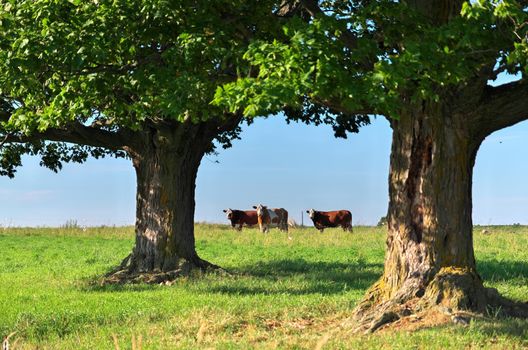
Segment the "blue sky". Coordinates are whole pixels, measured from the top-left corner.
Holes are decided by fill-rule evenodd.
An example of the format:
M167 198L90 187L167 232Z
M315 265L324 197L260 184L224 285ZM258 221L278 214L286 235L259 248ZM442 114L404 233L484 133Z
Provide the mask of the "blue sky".
M372 124L361 129L360 134L351 134L347 140L335 139L329 127L294 124L287 125L281 117L258 118L253 125L244 128L241 139L231 149L221 150L219 156L208 156L203 159L198 175L196 194L196 221L227 222L221 209L230 208L245 209L259 203L286 208L294 219L300 223L302 210L313 208L324 210L347 208L353 212L353 224L375 224L386 212L388 201L388 174L390 143L390 129L385 118L376 118ZM75 220L82 225L118 225L133 224L135 219L135 175L130 161L113 159L91 160L81 165L66 165L58 175L38 166L38 159L27 157L14 180L0 176L0 226L60 226L68 220ZM524 122L513 127L496 132L485 140L478 154L474 174L474 207L473 216L475 224L495 224L528 223L528 184L525 179L528 171L528 164L525 160L528 149L528 123Z

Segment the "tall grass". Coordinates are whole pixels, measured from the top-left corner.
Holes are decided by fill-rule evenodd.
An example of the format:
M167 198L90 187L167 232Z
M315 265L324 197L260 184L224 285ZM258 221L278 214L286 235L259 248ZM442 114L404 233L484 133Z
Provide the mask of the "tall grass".
M353 234L328 229L323 235L310 228L292 230L289 235L276 231L263 235L254 228L235 233L228 226L201 224L196 227L197 249L201 257L225 268L230 274L212 274L181 279L171 286L133 285L100 287L94 281L117 264L128 254L133 245L133 228L10 228L0 231L0 337L18 332L9 340L21 349L112 349L118 344L121 349L131 348L140 338L143 349L181 348L186 349L208 348L233 349L260 348L264 349L367 348L405 349L410 348L528 348L528 322L519 320L477 321L464 328L452 326L407 333L382 333L372 336L354 336L341 327L365 291L382 273L385 241L385 234L382 228L356 227ZM528 242L528 228L520 226L475 228L475 243L479 270L487 285L512 298L527 300L528 292L528 253L525 248ZM486 228L491 234L482 234Z

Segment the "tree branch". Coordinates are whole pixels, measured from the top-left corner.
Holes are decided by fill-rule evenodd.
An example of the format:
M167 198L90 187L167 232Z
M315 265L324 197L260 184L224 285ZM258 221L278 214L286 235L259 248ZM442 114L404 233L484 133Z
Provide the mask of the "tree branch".
M3 138L1 142L0 140L0 148L2 148L2 147L6 142L7 144L7 142L9 138L12 134L10 133L6 133L6 134Z
M121 150L132 141L121 132L112 132L96 128L88 127L76 122L68 124L66 129L58 128L51 128L41 132L37 132L30 135L16 134L6 134L3 143L24 143L42 140L58 142L65 142L95 147L99 147L114 151Z
M290 17L296 13L298 11L299 7L299 1L297 0L282 0L276 13L277 16L282 17Z
M477 114L480 115L480 124L477 128L483 132L485 137L493 132L513 125L517 123L528 119L528 82L524 79L517 81L495 87L487 87L486 91L483 96L481 104Z

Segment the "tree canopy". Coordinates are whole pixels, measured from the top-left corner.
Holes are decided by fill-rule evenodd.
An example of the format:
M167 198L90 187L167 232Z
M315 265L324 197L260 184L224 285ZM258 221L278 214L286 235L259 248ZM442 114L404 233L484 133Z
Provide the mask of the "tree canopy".
M170 121L182 123L188 121L194 123L228 117L224 109L209 104L218 85L233 80L237 73L247 65L241 58L246 48L247 36L259 37L259 33L269 33L274 22L266 21L266 14L271 14L270 1L263 1L247 4L243 1L201 1L190 4L184 1L38 1L4 1L0 7L0 99L2 103L0 117L0 139L2 143L2 174L12 176L22 153L41 154L44 165L56 170L62 161L83 161L87 156L124 155L120 151L132 133L144 129L146 125ZM224 134L217 139L228 145L237 132ZM54 141L60 144L41 143L42 140Z
M42 156L42 164L56 171L61 168L61 162L82 162L89 156L125 156L121 149L134 132L144 129L146 125L165 121L197 123L241 114L233 109L227 110L221 105L211 103L215 92L223 84L254 75L252 67L244 57L250 41L284 38L281 29L286 18L282 14L281 4L274 1L200 1L190 4L184 1L5 1L0 8L1 31L0 36L0 126L1 152L0 171L2 175L14 176L16 167L21 165L20 155L25 153ZM346 137L346 131L356 131L359 126L369 122L366 116L352 117L323 105L305 103L305 111L285 108L292 120L332 124L338 136ZM217 134L217 141L228 147L238 134L239 128ZM273 113L283 110L280 106L275 106L267 111ZM246 109L247 115L256 114Z
M440 100L439 90L471 83L476 80L484 81L493 80L502 72L524 76L528 71L527 56L528 9L523 1L493 1L483 0L462 4L461 14L448 12L461 1L325 1L303 0L291 1L290 12L291 18L283 27L284 38L280 40L254 40L244 57L258 70L258 74L227 84L216 92L216 103L227 105L232 111L242 107L247 115L258 115L280 110L286 104L292 108L302 108L307 98L311 101L344 113L360 115L379 114L394 118L399 117L402 100Z

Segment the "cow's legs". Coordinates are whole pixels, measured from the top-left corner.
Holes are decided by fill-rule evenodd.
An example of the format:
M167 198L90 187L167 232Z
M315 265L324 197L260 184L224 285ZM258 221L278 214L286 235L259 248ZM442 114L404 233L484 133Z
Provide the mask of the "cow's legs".
M286 211L284 211L283 221L282 222L283 230L286 232L288 232L288 212Z

